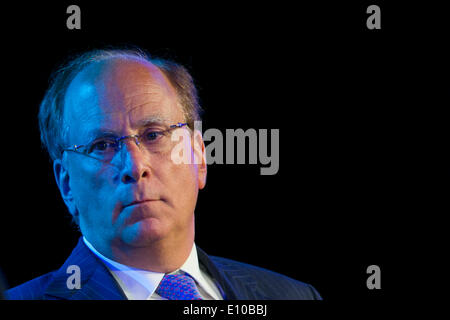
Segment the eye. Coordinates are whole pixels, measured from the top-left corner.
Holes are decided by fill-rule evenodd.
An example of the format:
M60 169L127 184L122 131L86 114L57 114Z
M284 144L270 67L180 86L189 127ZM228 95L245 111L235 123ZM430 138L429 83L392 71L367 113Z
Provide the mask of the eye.
M148 142L153 142L157 140L162 134L162 132L161 131L147 130L143 136L143 138Z
M93 142L88 151L90 152L88 153L97 152L106 152L112 150L114 150L116 143L114 140L110 140L104 139L102 140L100 140Z

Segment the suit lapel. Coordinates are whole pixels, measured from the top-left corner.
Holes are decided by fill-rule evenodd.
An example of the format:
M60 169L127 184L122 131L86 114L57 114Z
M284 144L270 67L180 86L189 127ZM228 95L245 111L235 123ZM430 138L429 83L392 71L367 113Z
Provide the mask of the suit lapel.
M127 298L106 267L86 246L81 237L77 245L62 267L56 271L54 276L45 293L48 298L52 299L56 298L74 300L80 299L103 300L123 300ZM71 265L79 266L81 274L81 289L69 289L66 284L67 280L72 274L67 272L67 268Z
M212 260L204 251L197 247L198 256L201 264L205 267L215 281L224 296L225 300L253 300L251 299L263 300L269 298L258 288L257 280L248 273L243 273L242 270L230 265L221 264Z

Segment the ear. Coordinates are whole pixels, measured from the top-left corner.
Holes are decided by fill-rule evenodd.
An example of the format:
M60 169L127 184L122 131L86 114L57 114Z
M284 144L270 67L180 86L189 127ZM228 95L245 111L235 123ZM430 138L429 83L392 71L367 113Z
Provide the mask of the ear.
M194 130L193 144L194 158L194 162L197 166L198 174L198 179L199 189L203 189L205 187L206 183L207 171L206 150L202 136L201 132L198 130Z
M62 163L62 159L56 159L53 163L53 169L56 182L61 194L62 198L66 205L70 213L73 217L77 224L79 223L78 211L74 200L72 191L70 185L70 178L69 173L65 166L64 167Z

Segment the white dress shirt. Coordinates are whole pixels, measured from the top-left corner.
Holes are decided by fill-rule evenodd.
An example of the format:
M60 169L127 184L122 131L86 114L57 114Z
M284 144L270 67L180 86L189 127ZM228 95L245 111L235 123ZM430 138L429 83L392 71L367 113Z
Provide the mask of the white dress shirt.
M129 300L167 300L159 295L155 291L165 274L164 273L154 272L123 265L104 256L95 249L84 236L83 239L84 242L90 250L102 260L107 268L111 273ZM200 269L198 260L196 247L194 243L189 256L182 266L177 270L170 274L173 274L185 272L190 274L195 281L200 294L204 300L223 300L221 293L211 277L207 273Z

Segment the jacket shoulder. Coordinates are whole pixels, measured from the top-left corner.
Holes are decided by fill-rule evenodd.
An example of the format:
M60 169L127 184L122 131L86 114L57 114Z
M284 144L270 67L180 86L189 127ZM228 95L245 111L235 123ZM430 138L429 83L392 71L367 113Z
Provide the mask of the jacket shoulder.
M39 300L43 299L44 293L47 287L53 276L54 271L41 276L40 276L8 290L5 293L6 298L10 300Z
M226 274L227 278L237 287L241 286L240 282L244 281L251 282L258 287L258 290L262 291L268 299L295 300L322 300L322 298L315 288L311 285L291 278L276 272L263 268L229 259L214 256L210 256L211 259L222 272Z

